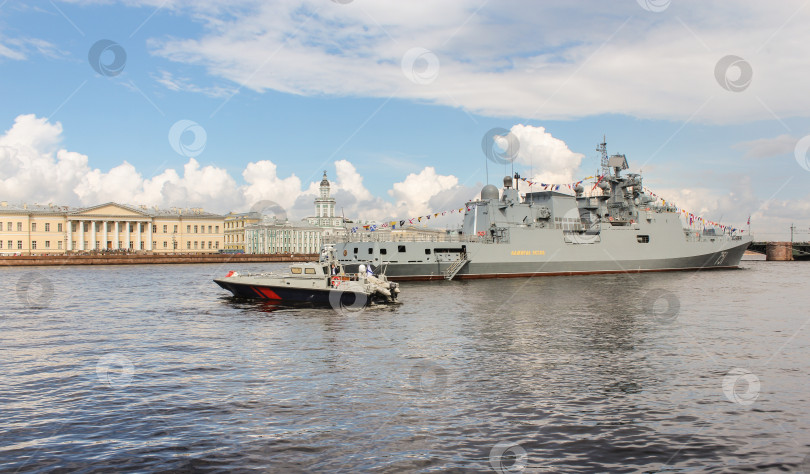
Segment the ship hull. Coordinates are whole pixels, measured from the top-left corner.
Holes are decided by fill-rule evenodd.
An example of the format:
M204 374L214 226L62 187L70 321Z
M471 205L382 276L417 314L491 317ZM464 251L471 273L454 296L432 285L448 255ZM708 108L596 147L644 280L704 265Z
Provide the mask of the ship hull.
M378 260L383 272L392 280L436 280L445 278L450 267L461 258L469 259L458 271L452 279L502 278L544 276L675 271L688 271L737 268L744 252L750 244L750 238L732 240L727 238L694 242L685 241L679 227L672 225L670 229L647 229L644 235L651 234L654 244L640 244L637 237L643 230L610 230L603 233L598 243L566 243L561 232L548 231L539 236L514 232L512 243L442 242L375 242L342 244L348 256L355 254L380 255L380 249L387 249L384 255L403 255L400 261ZM351 261L347 259L341 262L351 268ZM405 245L405 253L397 253Z

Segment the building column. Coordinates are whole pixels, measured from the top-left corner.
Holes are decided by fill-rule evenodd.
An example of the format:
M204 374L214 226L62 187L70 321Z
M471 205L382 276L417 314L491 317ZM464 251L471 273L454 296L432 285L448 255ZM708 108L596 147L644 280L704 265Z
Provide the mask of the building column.
M141 249L142 237L141 238L142 226L143 222L137 222L136 225L136 250L140 251Z
M85 242L85 237L84 226L85 222L81 220L78 221L80 235L79 250L83 250L82 251L86 250L84 242Z
M67 230L67 240L66 251L71 251L73 250L72 245L72 223L70 220L66 220Z
M152 226L153 228L152 222L148 222L147 224L148 228L148 235L147 250L151 251L153 250L152 239L153 241Z
M119 250L120 236L120 222L116 220L115 223L115 230L114 241L113 246L115 250Z
M129 250L131 241L131 237L130 230L131 222L127 221L126 223L125 221L125 248L128 252Z
M96 245L97 229L97 222L95 221L90 221L91 235L90 245L91 249L89 250L96 250L97 244Z

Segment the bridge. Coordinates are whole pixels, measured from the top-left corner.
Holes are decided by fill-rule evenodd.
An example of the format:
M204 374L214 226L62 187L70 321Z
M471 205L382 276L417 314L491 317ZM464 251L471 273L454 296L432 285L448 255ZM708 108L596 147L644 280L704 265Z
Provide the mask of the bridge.
M766 255L767 260L778 261L801 260L810 260L810 242L766 242L754 242L749 246L748 250L754 252Z

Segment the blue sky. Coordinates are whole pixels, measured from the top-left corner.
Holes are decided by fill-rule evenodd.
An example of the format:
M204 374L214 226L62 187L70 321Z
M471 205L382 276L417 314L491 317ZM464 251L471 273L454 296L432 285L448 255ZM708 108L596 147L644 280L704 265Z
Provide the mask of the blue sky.
M606 133L610 152L626 153L632 168L644 170L647 187L692 211L740 227L751 213L754 231L781 232L792 221L810 230L807 184L810 173L795 156L796 145L810 132L806 102L809 34L803 28L810 14L803 1L764 5L755 2L721 3L651 0L579 3L561 8L542 2L459 0L439 3L356 0L343 4L327 0L266 2L239 0L224 6L208 0L34 1L0 1L0 192L3 200L84 205L110 200L162 206L198 206L217 211L245 210L258 200L274 200L299 217L309 214L315 185L325 168L333 179L339 207L352 217L388 219L450 209L475 196L486 178L481 140L489 129L521 127L521 152L515 170L542 180L574 180L593 173L597 165L596 145ZM168 131L181 119L196 122L205 132L204 148L191 157L173 150ZM127 55L121 74L98 74L87 55L100 39L116 43ZM750 81L743 69L728 68L728 80L742 84L737 92L725 89L715 71L720 59L735 54L752 68ZM491 162L489 180L497 184L506 169ZM95 64L109 64L115 55L108 50ZM189 145L195 136L189 131L181 138Z

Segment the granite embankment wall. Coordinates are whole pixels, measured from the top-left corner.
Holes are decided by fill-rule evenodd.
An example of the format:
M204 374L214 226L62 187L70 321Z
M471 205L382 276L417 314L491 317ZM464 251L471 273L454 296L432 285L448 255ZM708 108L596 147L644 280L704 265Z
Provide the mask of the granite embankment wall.
M156 255L77 255L57 256L53 255L45 256L0 256L0 266L33 266L48 265L52 266L73 265L120 265L143 264L191 264L214 263L245 263L314 261L318 259L318 254L266 254L262 255L252 254L202 254Z

